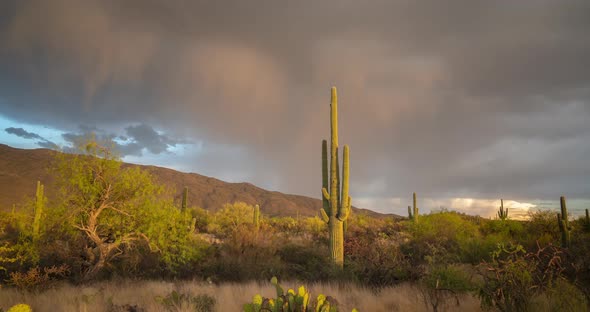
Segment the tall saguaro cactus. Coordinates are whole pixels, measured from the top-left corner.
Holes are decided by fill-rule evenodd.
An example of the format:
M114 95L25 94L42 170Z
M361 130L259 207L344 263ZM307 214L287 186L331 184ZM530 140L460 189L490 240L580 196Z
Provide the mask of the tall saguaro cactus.
M586 228L589 232L590 230L590 219L589 210L587 209L585 209L585 220Z
M41 220L45 204L44 189L44 185L39 181L37 181L36 195L35 204L35 214L33 224L33 236L35 239L39 237L39 233Z
M569 247L570 245L570 229L568 218L568 214L566 204L566 200L564 196L561 196L560 198L561 214L558 213L557 216L559 228L562 236L562 247Z
M508 208L504 209L503 203L503 199L501 199L501 204L497 213L498 216L501 221L506 220L508 217Z
M413 209L412 206L408 206L408 216L409 220L411 220L415 222L418 220L419 213L419 209L417 206L417 196L415 192L413 194Z
M186 211L188 202L188 187L185 186L183 192L182 199L181 210L182 212Z
M331 148L330 163L328 164L327 143L326 139L322 141L322 189L323 207L321 210L322 218L328 223L331 257L334 264L342 268L344 261L344 237L343 224L349 216L351 209L351 199L349 195L349 147L344 145L343 155L342 178L342 182L340 179L340 172L338 156L338 131L337 108L337 92L335 87L331 88ZM330 173L328 177L328 166L330 167Z
M419 209L417 205L417 196L415 192L413 194L413 219L416 223L418 221L419 213Z
M260 226L260 208L258 204L256 205L255 205L253 213L253 223L255 226L256 230L258 230Z

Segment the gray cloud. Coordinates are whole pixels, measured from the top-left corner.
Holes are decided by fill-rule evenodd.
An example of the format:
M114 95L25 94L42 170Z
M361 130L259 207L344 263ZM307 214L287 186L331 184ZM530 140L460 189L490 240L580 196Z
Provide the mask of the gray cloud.
M589 199L590 161L587 156L590 139L590 42L589 1L439 1L292 1L287 4L274 1L186 1L42 0L36 1L4 1L0 8L0 95L3 102L2 114L15 120L44 124L75 134L77 124L92 124L132 140L123 147L125 155L140 155L143 149L160 154L179 143L171 137L184 137L218 146L230 146L242 152L240 176L260 185L272 184L282 191L318 196L320 140L329 136L328 116L329 86L339 86L341 142L351 145L352 189L356 196L409 196L413 190L428 196L551 198L561 192ZM199 158L199 168L228 168L226 152L232 148L215 150ZM166 132L166 137L153 130L132 125L148 125Z
M141 125L136 125L125 128L127 134L130 138L136 142L136 145L141 146L146 149L150 152L154 154L159 154L168 151L168 147L172 147L181 142L170 138L165 135L160 134L151 127L144 124L139 124Z
M121 157L130 156L142 156L144 149L153 154L170 153L169 148L181 144L188 144L189 142L185 140L173 139L164 134L160 134L150 126L145 124L127 126L125 129L127 136L118 135L95 127L91 127L84 125L79 126L80 132L71 132L63 133L62 138L71 145L64 150L68 152L77 152L77 146L79 146L90 138L113 145L113 149L119 153Z
M39 139L43 140L45 139L35 133L29 132L22 128L21 128L10 127L5 129L5 132L27 139Z
M50 141L46 139L35 133L29 132L22 128L20 128L10 127L5 129L5 132L18 136L25 139L35 139L40 140L36 142L37 145L43 148L53 149L55 150L59 149L59 146L53 142Z

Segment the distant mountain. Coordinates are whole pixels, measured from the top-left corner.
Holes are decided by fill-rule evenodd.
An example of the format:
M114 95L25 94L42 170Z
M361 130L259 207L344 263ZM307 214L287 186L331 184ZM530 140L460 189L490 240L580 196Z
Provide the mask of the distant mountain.
M189 189L188 201L190 206L197 206L212 211L217 211L226 203L241 201L250 204L259 204L263 214L271 216L312 216L317 215L322 204L320 199L265 190L249 183L230 183L194 173L185 173L162 167L131 164L125 164L125 166L138 166L151 172L157 181L175 190L176 197L175 201L179 201L182 190L186 185ZM18 149L0 143L0 210L9 210L12 205L22 203L25 198L35 195L36 180L40 180L45 186L45 194L51 200L55 191L54 181L50 169L58 152L46 149ZM362 213L376 217L383 217L387 215L365 209L353 208L353 213Z

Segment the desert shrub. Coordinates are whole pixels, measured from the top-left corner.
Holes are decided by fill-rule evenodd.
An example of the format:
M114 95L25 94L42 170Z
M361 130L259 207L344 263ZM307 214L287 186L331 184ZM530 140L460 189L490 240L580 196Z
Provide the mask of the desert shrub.
M365 227L367 228L355 227L351 227L351 230L346 239L344 244L346 261L345 260L346 270L351 272L357 281L374 286L383 286L392 285L403 280L414 279L419 275L419 267L411 265L410 259L401 251L400 246L395 239L379 231L379 228Z
M456 267L443 265L439 266L430 267L425 275L421 278L419 290L423 300L426 306L431 308L435 312L445 308L453 302L457 306L459 306L459 295L475 290L475 285L468 274L462 270Z
M588 311L588 302L583 292L574 285L562 278L558 278L545 293L548 298L549 311L554 312L581 312Z
M538 242L542 246L546 246L550 244L556 245L560 243L560 238L561 236L557 222L556 214L554 211L546 210L539 210L535 211L529 211L529 218L524 227L527 234L522 242L525 247L533 250Z
M271 228L261 227L259 231L255 231L252 224L243 224L228 231L228 236L224 239L222 244L212 247L213 251L210 257L207 258L201 266L203 275L209 277L213 276L217 279L232 281L242 281L252 279L265 279L281 271L282 265L277 250L280 242L278 237Z
M506 240L519 240L523 238L525 228L524 227L522 221L510 220L490 220L481 223L481 230L482 234L487 235L497 235L502 237Z
M196 220L195 229L198 232L206 232L209 224L214 221L212 220L214 219L213 214L210 214L209 211L199 207L193 207L189 210L191 215Z
M336 271L332 269L332 264L329 260L329 250L316 245L304 245L287 243L280 246L277 251L284 268L281 275L289 279L296 279L308 281L315 281L326 280L336 274Z
M190 294L174 291L164 297L159 296L154 299L159 303L168 311L179 311L177 312L190 310L198 312L210 312L214 311L214 307L216 302L215 298L205 294L201 294L194 296Z
M15 262L19 259L15 256L15 252L14 247L9 246L7 243L2 244L4 245L0 245L0 271L6 271L6 268L2 265L10 264Z
M8 282L9 284L14 286L20 290L35 291L47 289L53 285L57 281L64 278L69 272L69 267L65 264L60 266L45 267L43 268L35 267L30 269L26 272L11 272Z
M456 212L442 212L421 216L418 222L408 222L407 227L412 236L411 240L402 246L402 250L416 263L424 262L428 258L434 257L436 252L437 263L452 263L460 260L460 250L462 245L469 244L470 240L481 237L478 227L464 218L464 217Z
M556 280L560 277L564 269L561 262L566 260L566 256L560 248L552 246L541 247L535 252L526 252L522 245L505 244L499 244L497 250L493 252L491 261L482 263L480 267L480 273L483 279L483 283L479 290L479 297L484 308L495 308L501 311L531 311L535 310L533 299L551 287Z
M272 228L281 233L289 235L299 235L305 232L304 222L300 219L296 219L291 217L275 217L268 221Z
M303 228L303 232L308 234L312 236L316 240L322 237L326 237L328 232L327 229L327 223L320 218L317 216L303 219L302 224Z
M214 214L213 219L207 226L207 231L222 237L226 237L231 235L232 230L244 225L253 223L253 216L254 206L241 202L227 203L219 211Z
M483 261L487 261L491 260L491 253L496 249L498 244L509 242L504 235L498 234L490 234L479 237L465 238L461 243L459 247L459 255L462 263L478 264Z

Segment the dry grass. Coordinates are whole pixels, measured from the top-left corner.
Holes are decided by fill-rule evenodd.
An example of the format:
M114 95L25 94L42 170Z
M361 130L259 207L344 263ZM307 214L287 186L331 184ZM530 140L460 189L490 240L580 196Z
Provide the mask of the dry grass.
M126 304L137 305L149 311L165 311L163 307L154 300L155 296L165 296L175 290L181 293L189 293L193 295L204 294L210 295L216 299L216 311L240 311L243 304L250 301L253 295L258 293L269 298L275 294L274 286L267 283L262 284L254 283L210 285L196 282L128 281L112 281L98 283L88 286L81 286L63 285L38 293L22 293L10 288L0 289L0 307L5 308L18 303L27 303L37 312L71 311L98 312L106 311L109 301L116 305L122 305ZM321 293L332 296L338 300L343 311L350 311L355 307L362 311L378 312L383 311L429 311L423 302L418 290L413 286L409 284L388 288L376 293L364 288L350 285L322 284L310 284L306 285L313 296ZM481 311L479 307L479 301L471 296L465 295L460 298L460 307L450 303L448 311ZM296 287L299 283L283 282L284 286Z

